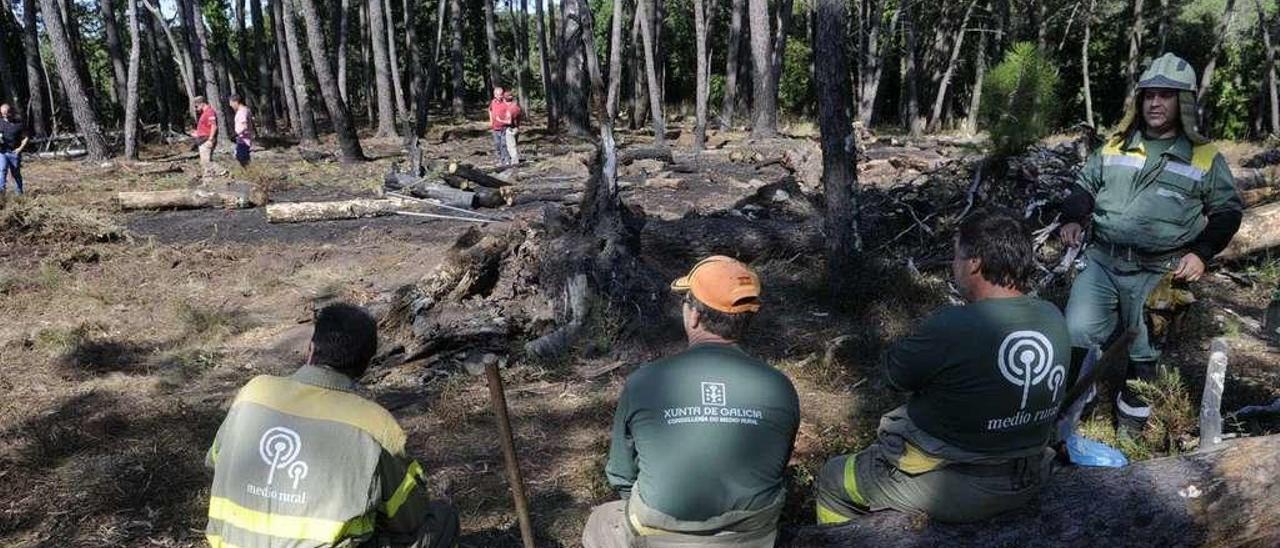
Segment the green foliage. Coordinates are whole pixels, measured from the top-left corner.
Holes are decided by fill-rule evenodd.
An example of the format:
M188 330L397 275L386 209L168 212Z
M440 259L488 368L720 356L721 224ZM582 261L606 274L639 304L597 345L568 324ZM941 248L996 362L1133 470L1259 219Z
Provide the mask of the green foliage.
M1252 63L1245 59L1248 53L1240 44L1226 43L1223 49L1221 61L1213 76L1209 95L1205 98L1208 103L1210 133L1215 138L1236 140L1248 138L1252 102L1258 87L1252 67L1263 65L1263 59L1254 59Z
M1151 404L1152 412L1143 435L1144 440L1151 446L1171 454L1180 452L1180 440L1190 436L1197 423L1196 408L1192 403L1190 396L1183 384L1179 370L1162 367L1157 377L1151 381L1129 380L1128 385L1142 398Z
M779 82L778 100L781 107L788 111L800 113L805 112L811 112L816 102L811 76L810 63L812 53L809 45L799 40L793 39L787 41L784 62L784 66Z
M1048 58L1031 43L1023 42L1014 45L1001 63L987 73L983 91L985 100L982 106L981 118L989 131L996 154L1015 154L1049 133L1056 113L1056 90L1059 80L1058 70Z

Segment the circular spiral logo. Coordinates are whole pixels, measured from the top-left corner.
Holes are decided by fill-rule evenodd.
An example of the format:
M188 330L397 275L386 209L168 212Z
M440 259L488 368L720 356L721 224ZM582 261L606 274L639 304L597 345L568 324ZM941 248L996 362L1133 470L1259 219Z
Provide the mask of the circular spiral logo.
M273 484L275 470L284 468L296 460L301 450L301 439L298 433L288 428L278 426L267 430L260 439L259 450L262 460L269 465L268 484Z
M1021 410L1026 407L1030 388L1042 382L1050 373L1054 356L1052 346L1046 336L1036 331L1015 331L1005 338L998 351L998 368L1003 377L1011 383L1022 388Z

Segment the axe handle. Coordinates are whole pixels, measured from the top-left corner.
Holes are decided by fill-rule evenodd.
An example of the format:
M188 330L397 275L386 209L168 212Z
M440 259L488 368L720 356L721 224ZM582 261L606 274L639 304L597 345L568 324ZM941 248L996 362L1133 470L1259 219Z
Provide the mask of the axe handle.
M1127 350L1137 334L1135 330L1128 330L1105 350L1092 369L1078 380L1065 397L1059 409L1069 409L1080 397L1084 395L1110 364L1118 359L1121 354Z
M516 512L524 548L534 548L534 539L525 488L516 454L503 384L496 361L485 365L485 370L493 408L499 426L499 438L504 458L505 466Z

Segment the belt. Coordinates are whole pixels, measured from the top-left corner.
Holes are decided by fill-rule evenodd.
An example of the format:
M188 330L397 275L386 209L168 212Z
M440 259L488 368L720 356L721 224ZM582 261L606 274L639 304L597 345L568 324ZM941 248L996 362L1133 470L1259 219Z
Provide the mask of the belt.
M1007 461L991 464L965 463L948 463L945 468L965 475L979 477L994 477L1015 476L1023 474L1028 469L1033 467L1040 460L1040 456L1009 459Z
M1091 245L1114 258L1137 263L1159 263L1183 255L1186 250L1179 248L1158 252L1154 252L1130 246L1120 245L1096 239Z

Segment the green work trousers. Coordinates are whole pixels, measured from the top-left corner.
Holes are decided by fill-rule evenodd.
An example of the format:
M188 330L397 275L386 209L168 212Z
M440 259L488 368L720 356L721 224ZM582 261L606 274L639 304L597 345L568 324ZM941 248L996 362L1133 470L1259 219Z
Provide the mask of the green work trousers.
M817 510L819 523L841 523L859 514L889 509L927 515L932 519L943 522L970 522L988 518L1026 505L1036 497L1044 480L1049 476L1050 454L1010 459L1007 464L978 466L950 464L919 474L912 474L899 469L891 456L877 443L856 454L840 456L829 460L824 466L817 481Z

